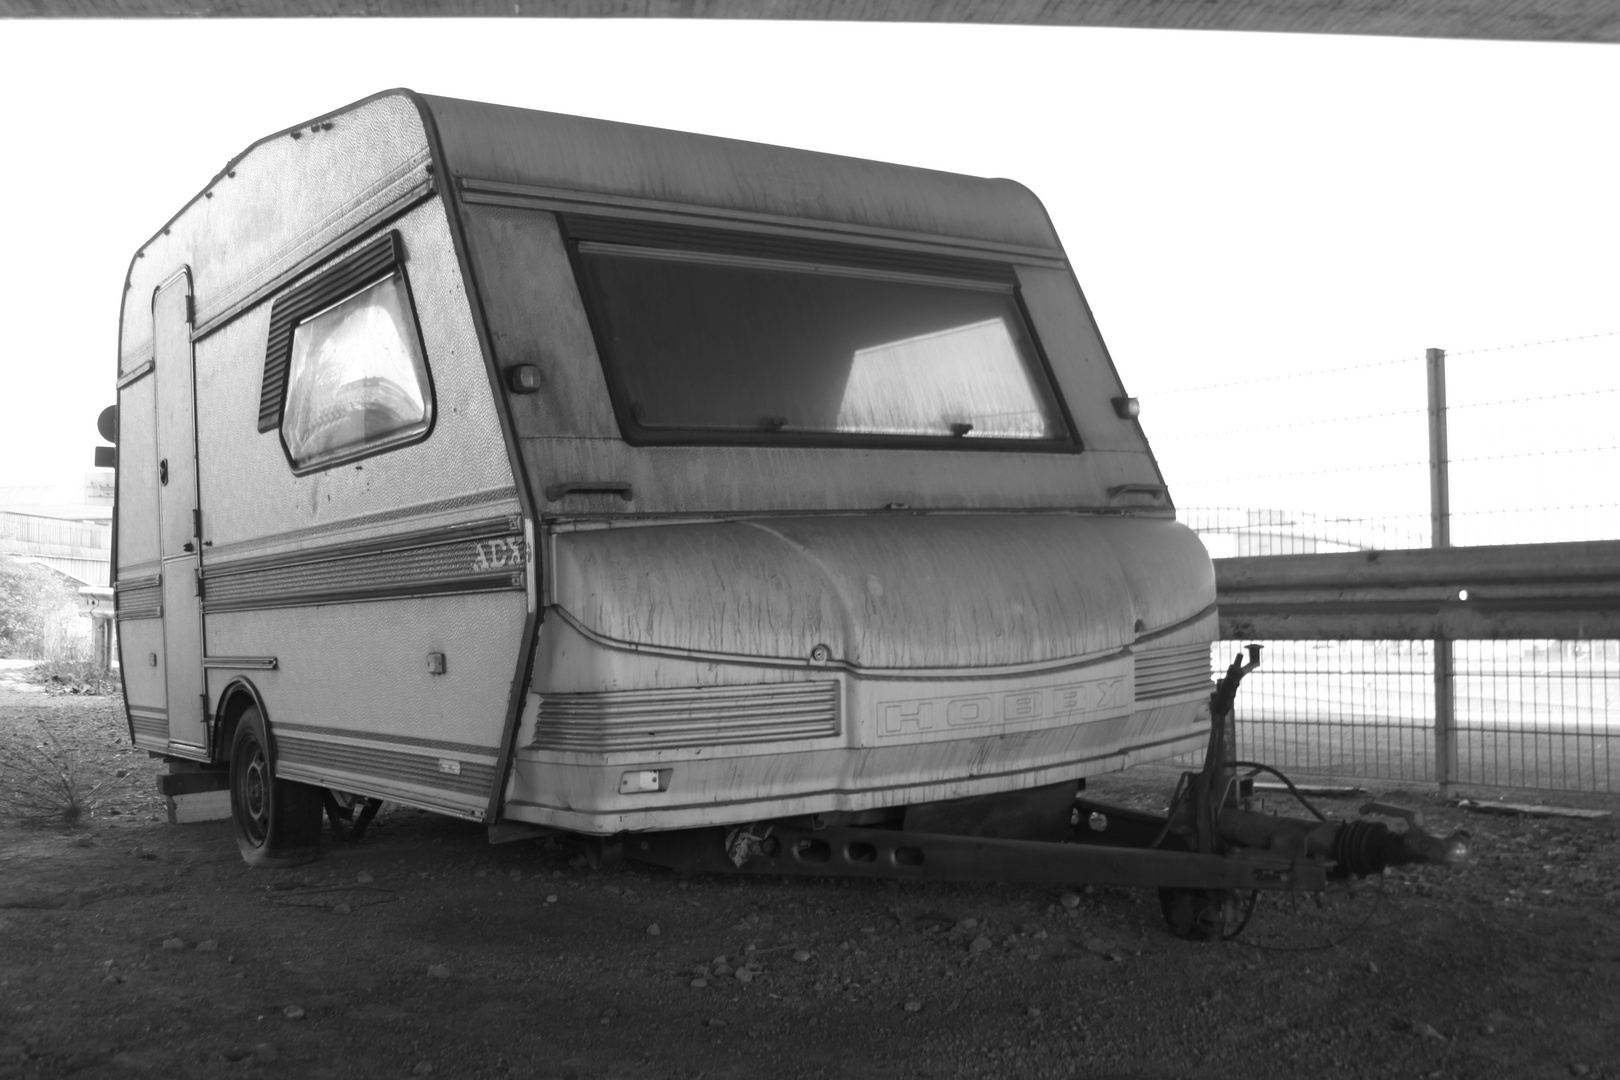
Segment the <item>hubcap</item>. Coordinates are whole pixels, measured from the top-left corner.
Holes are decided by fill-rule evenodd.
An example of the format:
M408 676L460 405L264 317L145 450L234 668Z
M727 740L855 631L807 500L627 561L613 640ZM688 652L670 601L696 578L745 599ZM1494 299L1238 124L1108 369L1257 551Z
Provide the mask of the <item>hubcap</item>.
M248 840L255 845L262 845L268 835L270 812L270 780L267 759L262 748L256 742L241 774L241 791L242 801L240 821Z

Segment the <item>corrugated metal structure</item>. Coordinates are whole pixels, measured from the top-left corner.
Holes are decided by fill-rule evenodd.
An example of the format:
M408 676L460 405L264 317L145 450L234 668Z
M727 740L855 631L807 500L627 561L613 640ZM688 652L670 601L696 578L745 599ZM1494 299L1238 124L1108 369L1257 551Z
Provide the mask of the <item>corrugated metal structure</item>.
M974 23L1395 36L1586 42L1620 42L1620 7L1602 0L1337 0L1331 4L1310 0L905 0L0 0L0 17L68 18L195 17L400 17L679 18Z
M82 521L0 509L0 554L42 563L87 585L108 586L111 548L111 521Z

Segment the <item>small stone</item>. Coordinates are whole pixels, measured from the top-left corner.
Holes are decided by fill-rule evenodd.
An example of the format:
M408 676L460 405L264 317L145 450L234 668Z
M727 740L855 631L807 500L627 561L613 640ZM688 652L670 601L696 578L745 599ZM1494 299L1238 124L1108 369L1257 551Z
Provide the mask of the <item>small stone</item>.
M1439 1041L1446 1041L1444 1036L1440 1033L1432 1026L1426 1023L1419 1022L1412 1025L1412 1031L1416 1034L1422 1037Z
M424 1076L431 1074L433 1071L433 1067L431 1063L424 1061L418 1063L412 1070L413 1075Z
M718 977L723 977L732 974L733 970L730 966L724 963L718 963L713 966L712 973Z
M797 962L802 963L809 961L812 955L805 949L798 949L792 955L792 959Z
M1569 1067L1570 1073L1574 1076L1581 1077L1585 1077L1591 1074L1592 1070L1590 1066L1584 1063L1572 1063Z
M522 881L522 871L519 869L514 869L508 872L508 876L513 882Z
M658 923L651 923L646 929L647 936L660 937L662 932Z
M618 1017L619 1011L614 1007L608 1007L600 1014L603 1019L610 1020Z
M960 920L956 923L954 929L964 931L974 930L979 926L977 918L969 917Z
M52 952L63 952L67 950L68 946L62 942L57 942L52 945Z
M911 1013L920 1012L923 1006L921 1001L913 999L904 1003L904 1011Z
M375 881L374 877L370 872L362 871L357 874L357 882L361 884L369 884Z
M710 1028L719 1028L727 1026L724 1020L717 1017L715 1018L711 1018L707 1023Z
M1038 1018L1042 1015L1042 1011L1040 1007L1031 1006L1026 1010L1026 1014L1028 1017L1033 1019Z
M339 903L332 908L333 913L340 915L348 915L352 913L352 909L350 905L346 903Z
M284 1017L289 1020L300 1020L304 1018L305 1014L305 1010L300 1006L293 1004L285 1007L282 1011Z
M1060 899L1060 903L1065 910L1072 911L1078 908L1081 902L1081 898L1078 894L1071 892L1065 892Z
M183 950L187 947L183 939L177 937L173 937L163 941L162 945L162 949L166 951L174 951Z
M1375 962L1369 960L1367 964L1367 969L1369 973L1375 975L1379 974L1379 969Z
M755 972L746 967L735 970L735 978L740 982L746 984L751 982L755 976Z
M101 980L101 984L115 984L122 981L121 977L115 974L109 973Z
M208 939L199 943L196 947L196 951L201 952L212 952L217 951L218 947L217 941L213 939Z
M551 904L558 902L558 894L551 894L546 897L546 903Z
M481 868L475 872L475 878L483 879L487 877L488 873L487 869Z
M435 979L446 980L450 978L451 972L447 965L441 964L430 965L427 971L428 976Z
M690 984L691 988L701 989L708 986L708 982L706 978L701 977L693 978Z
M993 948L993 944L989 938L983 935L981 935L973 939L968 948L969 955L977 955Z
M253 1050L253 1060L263 1063L273 1063L279 1059L279 1054L273 1045L266 1043L256 1044Z

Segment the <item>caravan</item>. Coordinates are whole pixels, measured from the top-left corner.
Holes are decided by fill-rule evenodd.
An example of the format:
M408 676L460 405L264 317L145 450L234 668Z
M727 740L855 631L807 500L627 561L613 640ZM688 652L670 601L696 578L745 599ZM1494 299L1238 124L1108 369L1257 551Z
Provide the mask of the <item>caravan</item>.
M135 254L124 289L119 351L116 587L122 669L134 745L202 768L230 791L240 849L251 864L281 865L313 856L324 813L389 800L507 828L534 826L597 837L788 821L914 827L953 805L1067 807L1083 777L1197 748L1208 738L1215 577L1199 539L1177 522L1160 473L1048 216L1020 184L394 90L261 140L237 157Z

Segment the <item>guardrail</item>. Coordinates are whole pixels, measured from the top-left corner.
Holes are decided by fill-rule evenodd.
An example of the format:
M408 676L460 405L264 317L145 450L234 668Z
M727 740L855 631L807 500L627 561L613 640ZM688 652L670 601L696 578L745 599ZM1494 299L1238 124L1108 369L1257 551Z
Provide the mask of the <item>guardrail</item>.
M1214 666L1223 669L1235 644L1260 640L1272 646L1263 665L1245 684L1237 721L1244 754L1308 773L1439 784L1443 793L1455 785L1620 792L1620 541L1245 557L1215 560L1222 635Z

